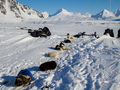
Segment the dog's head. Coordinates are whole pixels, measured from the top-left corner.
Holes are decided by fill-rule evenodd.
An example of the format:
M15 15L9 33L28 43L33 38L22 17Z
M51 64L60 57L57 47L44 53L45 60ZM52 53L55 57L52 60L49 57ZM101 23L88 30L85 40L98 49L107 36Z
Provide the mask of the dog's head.
M29 84L31 80L31 77L27 75L24 75L20 74L16 77L15 81L15 85L18 86L24 86Z
M64 43L61 42L60 44L60 48L61 47L65 46Z
M69 38L70 34L68 32L67 34L67 38Z
M55 49L58 50L60 50L60 46L58 45L56 45Z

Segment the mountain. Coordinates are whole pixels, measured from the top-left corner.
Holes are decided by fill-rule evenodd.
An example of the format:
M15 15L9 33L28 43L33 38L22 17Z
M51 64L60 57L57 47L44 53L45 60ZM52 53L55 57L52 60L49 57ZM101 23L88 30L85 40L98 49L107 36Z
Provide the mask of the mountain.
M95 15L90 16L93 18L100 19L106 19L110 17L115 17L115 15L113 14L114 13L109 11L105 9L99 13Z
M68 11L62 8L63 9L60 9L55 13L52 15L50 15L50 17L54 16L58 15L56 16L61 15L73 15L73 13L72 12L68 12Z
M53 21L58 20L60 21L63 20L61 21L65 20L63 21L68 20L74 21L77 20L77 21L81 20L96 19L106 20L111 19L112 20L116 20L120 19L118 16L120 15L120 9L116 10L116 12L113 12L115 13L109 11L105 9L99 13L95 15L92 15L88 13L82 13L84 14L78 13L68 12L68 11L62 8L63 9L58 10L57 12L52 15L50 15L48 16L52 19L50 20L55 20Z
M0 9L1 13L0 11L0 17L2 18L13 19L11 18L17 19L15 18L20 19L34 19L43 18L43 15L35 10L29 7L30 6L23 5L18 2L15 0L0 0Z
M87 13L82 14L80 13L76 13L70 12L62 8L63 9L60 9L55 13L53 15L49 15L50 19L49 17L49 20L55 21L72 21L70 22L76 21L85 20L89 18L91 18L91 14ZM59 22L57 22L57 23L58 23Z
M120 9L117 9L114 13L114 14L116 17L120 16Z
M82 15L89 17L91 17L91 14L87 13L83 13Z
M49 16L50 15L46 12L41 12L41 14L42 14L44 18L48 18Z

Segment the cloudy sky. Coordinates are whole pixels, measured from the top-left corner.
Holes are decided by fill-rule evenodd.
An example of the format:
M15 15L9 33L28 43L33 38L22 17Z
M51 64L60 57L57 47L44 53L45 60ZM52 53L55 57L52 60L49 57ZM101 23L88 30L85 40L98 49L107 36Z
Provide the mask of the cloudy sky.
M50 15L55 13L56 12L60 9L63 8L70 12L74 12L78 13L76 12L82 13L86 13L86 12L94 15L100 12L105 9L106 9L112 12L115 12L116 9L120 9L120 0L17 0L19 2L32 8L38 11L39 12L45 12L45 11L49 13ZM111 1L111 3L109 2ZM110 7L111 4L111 8Z

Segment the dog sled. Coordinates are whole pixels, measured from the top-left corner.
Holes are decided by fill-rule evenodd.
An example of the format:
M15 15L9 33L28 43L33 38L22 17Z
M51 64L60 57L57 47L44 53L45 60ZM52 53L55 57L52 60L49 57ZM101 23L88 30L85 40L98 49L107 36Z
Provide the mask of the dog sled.
M91 36L94 37L92 36L96 37L97 35L95 31L94 34L86 34L86 32L80 32L77 34L73 36L77 38L78 38L82 36L82 37L85 36Z

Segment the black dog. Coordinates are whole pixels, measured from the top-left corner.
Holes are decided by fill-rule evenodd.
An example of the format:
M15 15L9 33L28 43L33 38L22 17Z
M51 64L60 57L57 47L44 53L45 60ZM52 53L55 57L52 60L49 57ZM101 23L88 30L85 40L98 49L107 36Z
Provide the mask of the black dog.
M52 35L51 34L50 30L46 27L45 27L42 29L43 33L44 31L46 35L48 36Z
M120 38L120 28L118 31L118 38Z
M42 28L44 29L40 28L37 30L33 30L33 31L30 29L28 29L28 34L29 32L31 36L36 37L46 37L51 35L51 34L50 30L46 27Z
M68 39L65 39L64 42L66 43L70 43L72 42Z
M107 33L112 37L114 37L113 29L107 28L104 33L105 36Z
M69 50L69 48L64 46L66 45L65 44L61 42L60 45L56 45L55 49L58 50Z
M63 49L59 46L61 45L56 45L55 50L61 50Z
M110 34L111 37L114 37L113 29L111 29Z
M28 29L28 33L31 33L32 31L32 29Z
M57 66L56 62L54 61L50 61L46 62L40 65L39 68L42 72L43 71L54 70Z
M60 45L56 45L55 49L58 50L63 50L63 48L61 47L65 46L64 43L61 42Z

